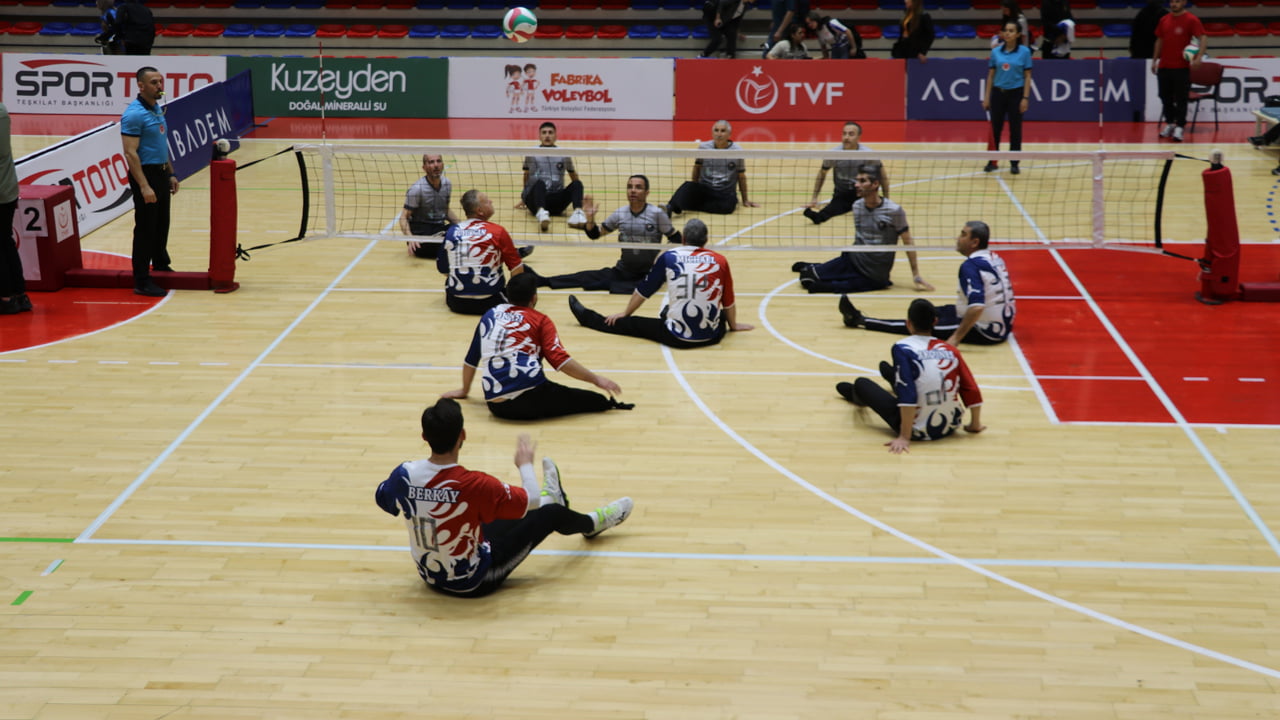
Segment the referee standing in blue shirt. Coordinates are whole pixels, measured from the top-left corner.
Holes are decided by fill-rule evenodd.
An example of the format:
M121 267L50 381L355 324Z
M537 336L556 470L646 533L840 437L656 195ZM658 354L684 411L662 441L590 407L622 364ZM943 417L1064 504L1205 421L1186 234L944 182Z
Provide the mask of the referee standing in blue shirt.
M993 133L991 149L998 150L1005 117L1009 119L1009 147L1011 151L1020 151L1022 147L1022 117L1028 108L1032 63L1030 49L1020 41L1021 29L1018 21L1010 19L1003 23L1000 34L1002 43L992 48L990 57L982 107L989 112ZM993 172L999 167L993 159L984 168L984 172ZM1019 161L1014 159L1011 163L1011 174L1020 174Z
M160 298L167 292L153 281L150 274L152 269L164 272L172 271L167 246L170 218L171 196L179 191L179 184L169 160L164 110L158 103L163 94L163 76L156 68L147 66L137 70L138 95L125 111L121 120L121 132L124 153L128 164L135 219L132 249L132 266L135 294Z

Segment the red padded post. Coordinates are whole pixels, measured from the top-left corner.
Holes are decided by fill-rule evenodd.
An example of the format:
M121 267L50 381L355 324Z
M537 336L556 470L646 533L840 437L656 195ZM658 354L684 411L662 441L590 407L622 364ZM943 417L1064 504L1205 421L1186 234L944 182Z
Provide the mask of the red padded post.
M226 293L238 289L239 284L234 280L237 242L237 217L236 164L233 159L213 160L210 165L211 186L210 191L210 248L209 271L211 289L217 293Z

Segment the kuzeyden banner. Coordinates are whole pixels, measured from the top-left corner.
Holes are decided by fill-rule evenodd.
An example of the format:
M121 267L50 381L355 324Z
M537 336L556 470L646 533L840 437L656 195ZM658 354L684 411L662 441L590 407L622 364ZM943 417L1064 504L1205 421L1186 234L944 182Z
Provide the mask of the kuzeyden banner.
M251 70L255 110L260 117L319 117L322 113L329 117L443 118L447 116L448 61L443 59L345 58L255 58L227 57L228 75L234 75L244 70Z
M463 57L449 60L449 113L451 117L480 118L575 118L672 120L673 73L671 59L590 58L497 58Z
M752 119L769 120L901 120L905 118L904 61L883 59L798 61L792 60L725 60L710 62L698 59L676 61L676 120Z

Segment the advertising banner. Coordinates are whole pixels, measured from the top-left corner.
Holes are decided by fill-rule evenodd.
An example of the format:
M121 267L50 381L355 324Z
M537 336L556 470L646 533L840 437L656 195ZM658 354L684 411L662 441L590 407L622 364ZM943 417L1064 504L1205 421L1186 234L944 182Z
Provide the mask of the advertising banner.
M1109 60L1087 59L1034 62L1029 107L1025 119L1032 121L1097 121L1101 111L1104 121L1129 122L1140 119L1146 98L1145 61L1124 58ZM987 59L950 59L938 58L925 63L911 63L907 73L907 118L913 120L984 120L987 116L981 105L987 72Z
M133 209L127 166L118 122L111 122L15 161L20 184L66 185L74 189L79 230L83 236ZM247 87L242 81L205 86L165 104L165 122L172 164L179 179L185 179L208 165L212 157L211 143L219 137L234 138L246 132L253 123L251 98L245 93Z
M172 101L200 87L226 79L226 63L224 57L192 57L170 56L156 57L5 53L3 57L3 101L11 113L120 115L137 94L136 72L141 66L155 66L164 75L167 98Z
M1255 121L1254 111L1262 107L1266 96L1280 95L1280 58L1214 58L1210 47L1210 54L1205 62L1221 63L1224 67L1224 76L1219 86L1218 117L1220 122ZM1145 118L1153 123L1161 118L1161 105L1158 95L1156 74L1146 73L1147 97ZM1213 122L1214 103L1211 99L1201 103L1197 120L1198 124ZM1196 112L1195 106L1189 106L1187 115L1188 129Z
M320 117L322 107L326 117L342 117L442 118L447 116L448 61L443 59L409 58L340 58L228 57L227 72L233 75L250 70L257 114L267 117Z
M463 57L449 59L449 116L465 118L570 118L672 120L673 75L671 59L589 58L563 58L541 57L533 59Z
M676 120L752 119L773 120L900 120L904 119L904 61L884 59L795 61L791 60L722 60L711 62L699 59L676 60Z

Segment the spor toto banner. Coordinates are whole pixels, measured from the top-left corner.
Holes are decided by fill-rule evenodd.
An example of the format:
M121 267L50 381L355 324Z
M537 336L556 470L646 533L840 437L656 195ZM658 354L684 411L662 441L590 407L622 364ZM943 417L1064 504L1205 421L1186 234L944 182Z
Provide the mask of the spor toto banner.
M1058 60L1047 62L1033 61L1030 101L1026 119L1030 121L1097 121L1101 111L1106 122L1130 122L1140 119L1147 89L1144 77L1145 61L1126 59L1106 60L1090 59ZM922 63L910 63L907 74L907 118L913 120L983 120L988 116L981 106L987 73L987 59L940 59Z
M589 58L500 58L463 57L449 59L449 117L484 118L575 118L672 120L673 61L667 59Z
M791 60L676 60L676 120L752 119L773 120L903 120L905 106L904 61L884 59L795 61Z
M248 69L251 73L255 110L260 117L357 117L446 118L447 61L443 59L411 58L264 58L229 57L227 61L229 73L233 75Z
M1224 65L1224 76L1219 86L1218 117L1220 122L1256 121L1254 112L1263 106L1265 96L1280 95L1280 58L1217 58L1213 56L1214 48L1210 44L1207 62L1215 62ZM1160 120L1162 109L1158 95L1156 76L1146 67L1147 89L1146 119L1153 122ZM1212 100L1201 101L1197 124L1196 135L1207 122L1211 131L1215 106ZM1187 113L1188 129L1197 109L1191 105Z
M40 114L121 114L137 94L136 72L140 67L155 66L165 77L166 98L172 101L198 88L226 79L226 58L165 56L156 57L4 53L3 58L3 99L9 111Z

